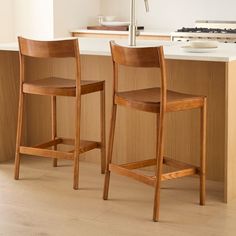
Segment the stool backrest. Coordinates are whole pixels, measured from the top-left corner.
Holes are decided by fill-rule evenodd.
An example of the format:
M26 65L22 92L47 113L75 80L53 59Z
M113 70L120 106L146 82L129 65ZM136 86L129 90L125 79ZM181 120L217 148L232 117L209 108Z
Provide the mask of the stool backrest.
M47 41L42 41L27 39L22 37L18 37L18 38L20 53L25 56L40 58L61 58L72 57L76 57L79 52L78 40L76 39L61 40Z
M165 111L166 103L166 92L167 88L166 75L166 69L164 56L163 47L162 46L154 47L126 47L118 45L113 41L110 41L111 52L112 56L113 64L114 86L114 95L118 90L118 69L119 65L127 66L132 67L139 67L148 68L155 67L160 69L161 79L160 77L161 91L161 108L160 106L161 111Z
M80 95L80 82L81 78L80 59L79 46L78 39L76 38L67 39L63 40L41 41L23 38L24 37L18 37L19 48L20 62L20 81L21 85L24 82L25 78L25 58L28 57L39 58L43 59L52 58L73 58L75 59L76 69L76 94Z

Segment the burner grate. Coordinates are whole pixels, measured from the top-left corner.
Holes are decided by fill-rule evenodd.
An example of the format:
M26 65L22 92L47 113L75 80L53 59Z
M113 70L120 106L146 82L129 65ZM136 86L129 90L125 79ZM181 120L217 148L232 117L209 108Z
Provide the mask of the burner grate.
M214 28L203 28L199 27L191 28L187 28L183 27L183 28L177 30L177 32L192 33L213 33L230 34L234 34L236 33L236 29L228 29L224 28L226 29Z

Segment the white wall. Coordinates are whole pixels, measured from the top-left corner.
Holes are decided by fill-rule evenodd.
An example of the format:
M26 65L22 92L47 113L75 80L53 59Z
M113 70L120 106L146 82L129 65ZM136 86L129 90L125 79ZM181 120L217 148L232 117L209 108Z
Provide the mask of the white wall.
M38 38L42 39L53 38L53 0L14 0L14 17L15 33L15 37L21 35L27 37Z
M69 30L83 28L89 24L93 23L96 17L96 16L100 14L100 0L54 0L54 36L57 37L69 36Z
M14 33L13 14L13 0L0 0L0 42L10 42L14 40Z
M193 26L195 20L236 20L236 0L149 0L150 9L150 13L145 13L143 0L136 0L136 5L138 24L143 25L149 28L160 28L175 29L184 26ZM121 20L127 20L129 15L129 0L101 0L101 11L103 15L114 15L120 17Z
M84 28L88 25L95 22L96 18L100 13L100 0L0 0L0 42L5 42L16 41L18 35L32 38L45 39L56 37L70 36L69 32L71 29Z

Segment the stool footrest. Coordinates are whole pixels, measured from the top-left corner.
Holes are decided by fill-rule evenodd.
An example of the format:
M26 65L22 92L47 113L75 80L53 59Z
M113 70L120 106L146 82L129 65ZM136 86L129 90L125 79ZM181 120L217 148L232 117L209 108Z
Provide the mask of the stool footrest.
M136 169L149 166L152 166L156 164L156 159L147 159L149 160L145 160L134 162L128 163L120 165L120 166L125 168L128 169Z
M20 150L19 150L21 154L34 155L42 157L73 160L74 158L74 150L69 151L62 151L46 149L47 148L61 144L69 145L74 146L75 141L73 139L59 138L55 138L55 140L50 140L50 141L39 144L32 147L20 146ZM101 143L99 142L94 141L80 140L80 148L79 153L81 154L96 148L101 148Z
M168 180L175 179L179 178L193 175L198 174L198 172L197 167L193 168L185 169L177 171L170 172L168 173L162 174L161 178L161 182L162 181ZM153 176L152 179L156 180L156 176Z
M62 143L63 139L62 141L62 138L56 138L55 140L51 140L45 143L43 143L33 146L35 148L46 148L57 145Z
M101 148L101 144L100 142L84 140L80 140L80 154L88 151L93 150L91 149ZM59 144L69 145L74 146L75 142L75 140L73 139L65 138L61 138L62 140L63 141ZM74 150L70 151L70 152L74 152L72 151Z
M145 160L128 163L122 164L120 166L125 168L128 169L136 169L144 167L152 166L156 165L156 159L149 159ZM172 159L168 157L164 157L163 160L163 164L174 167L175 168L180 169L197 168L198 173L199 171L199 167L176 160Z
M174 167L174 168L181 169L196 168L199 170L199 167L193 166L195 165L188 164L184 162L172 159L168 157L164 157L163 160L163 164Z
M109 164L109 170L118 174L125 176L130 177L140 182L142 182L146 184L151 186L155 186L155 180L150 176L149 176L134 172L128 169L118 165L113 164Z
M147 159L149 160L145 160L134 162L119 165L113 164L109 164L109 170L114 172L118 174L133 178L134 179L140 182L142 182L151 186L155 186L156 178L156 176L150 176L139 173L133 171L131 170L150 166L155 166L156 164L156 159ZM199 167L188 164L166 157L164 157L163 162L165 164L176 168L181 170L179 170L162 174L161 177L161 181L169 180L197 174L200 174L200 169Z
M20 153L22 154L33 155L42 157L51 158L63 159L72 160L74 159L74 157L73 153L64 152L60 151L46 149L31 147L20 146Z

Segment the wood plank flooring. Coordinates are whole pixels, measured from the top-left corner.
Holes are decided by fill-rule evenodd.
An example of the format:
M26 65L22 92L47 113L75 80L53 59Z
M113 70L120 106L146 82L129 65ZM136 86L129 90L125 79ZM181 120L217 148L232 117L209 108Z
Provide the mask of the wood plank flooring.
M209 235L220 236L236 235L236 200L227 205L221 202L222 185L212 181L207 181L207 205L203 207L198 205L198 178L188 178L164 182L161 194L161 221L157 223L152 222L153 188L116 175L111 175L110 201L102 201L102 192L104 176L100 174L100 165L86 161L81 161L80 186L82 190L76 191L72 189L72 163L68 161L59 161L59 168L53 168L51 160L32 158L24 158L21 167L21 179L17 181L13 180L13 163L1 163L0 168L0 236L71 236L75 235L118 236L138 236L155 235L168 236L175 235L188 236Z

